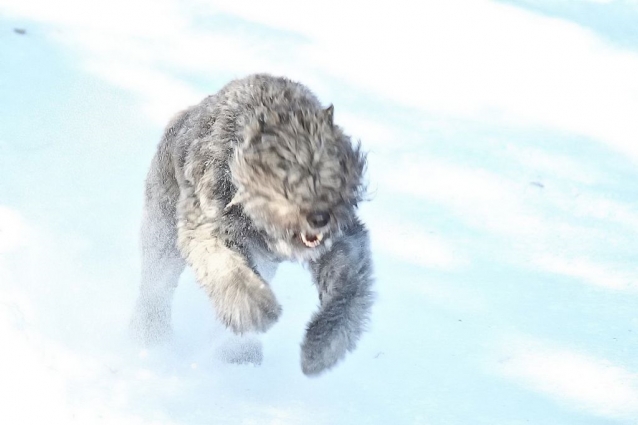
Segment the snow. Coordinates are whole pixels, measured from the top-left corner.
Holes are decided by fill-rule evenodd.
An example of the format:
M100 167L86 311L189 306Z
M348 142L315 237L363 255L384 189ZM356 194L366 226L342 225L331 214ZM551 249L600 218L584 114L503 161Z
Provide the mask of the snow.
M638 422L638 211L637 172L638 47L602 30L610 24L579 20L588 10L611 8L638 19L638 10L632 1L580 2L580 13L530 8L526 1L421 2L393 1L365 5L357 2L215 2L164 0L61 1L0 0L0 341L0 423L157 424L633 424ZM257 71L288 75L309 85L326 104L335 104L335 120L369 149L370 200L360 210L371 231L378 297L371 326L355 352L333 370L317 378L306 378L299 369L299 343L318 301L307 272L297 265L282 265L272 285L285 311L278 325L258 339L264 354L261 366L227 364L220 353L238 342L215 321L212 309L189 271L183 275L174 301L173 340L164 347L144 350L130 342L127 327L139 283L137 241L144 175L167 118L233 78Z

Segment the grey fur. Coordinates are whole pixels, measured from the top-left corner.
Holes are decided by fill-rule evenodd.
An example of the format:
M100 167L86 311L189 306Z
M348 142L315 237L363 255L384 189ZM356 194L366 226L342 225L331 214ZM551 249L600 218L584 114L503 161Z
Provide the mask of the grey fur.
M232 81L215 94L176 116L166 129L150 168L146 183L145 209L142 227L142 284L132 323L135 332L146 344L160 341L170 334L170 304L178 279L186 264L194 270L197 280L211 299L219 319L235 333L267 331L277 320L282 311L267 281L280 261L289 260L309 264L322 306L309 323L302 347L302 371L309 375L316 375L333 366L355 347L368 319L372 300L372 272L367 231L356 215L356 207L364 192L362 181L366 157L333 122L333 107L323 108L315 96L304 86L286 79L260 74ZM310 212L329 217L329 222L309 218Z

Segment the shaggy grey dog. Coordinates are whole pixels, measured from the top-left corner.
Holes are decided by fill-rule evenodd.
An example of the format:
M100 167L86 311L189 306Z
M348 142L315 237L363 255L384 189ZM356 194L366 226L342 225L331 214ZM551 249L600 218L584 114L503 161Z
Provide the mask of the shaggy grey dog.
M158 342L170 332L170 304L178 279L187 263L194 271L198 282L208 295L220 320L236 334L267 331L280 317L281 309L269 284L278 263L285 260L299 261L308 265L319 293L320 309L310 320L302 346L301 364L304 374L315 375L333 366L354 348L365 327L372 303L372 269L367 231L354 212L363 195L362 177L366 157L333 122L333 107L324 108L306 86L286 79L261 74L232 81L197 105L178 114L166 128L146 180L145 208L141 233L142 251L142 275L141 290L132 324L137 336L147 343Z

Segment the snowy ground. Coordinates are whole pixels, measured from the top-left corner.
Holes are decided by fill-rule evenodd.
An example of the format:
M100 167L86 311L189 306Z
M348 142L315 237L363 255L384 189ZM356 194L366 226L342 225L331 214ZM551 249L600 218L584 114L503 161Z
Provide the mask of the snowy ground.
M397 0L380 4L323 1L304 6L297 2L137 0L83 1L0 0L0 385L0 424L634 424L638 423L638 57L638 3L632 0L553 2L548 0L420 2ZM184 275L175 300L173 343L161 349L141 351L129 341L126 327L138 287L137 237L143 178L167 117L232 79L258 70L287 75L308 84L326 104L335 103L335 119L369 149L369 178L373 199L361 209L373 237L378 299L371 328L356 351L334 370L314 380L303 376L299 367L299 346L305 325L318 303L306 271L295 265L282 266L273 284L285 310L281 321L263 338L264 360L260 367L223 364L217 353L228 335L216 324L210 306L189 272Z

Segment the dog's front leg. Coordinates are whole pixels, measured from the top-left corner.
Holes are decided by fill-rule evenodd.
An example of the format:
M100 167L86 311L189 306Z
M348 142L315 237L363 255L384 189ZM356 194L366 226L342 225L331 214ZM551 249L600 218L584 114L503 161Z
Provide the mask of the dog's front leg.
M252 331L263 332L276 322L281 313L281 309L268 283L251 268L248 259L239 252L228 247L219 236L219 227L218 218L211 214L203 214L199 202L192 197L187 197L180 201L178 209L178 245L182 254L195 273L198 283L203 287L213 303L218 318L235 333L239 334Z
M345 233L345 237L334 243L330 250L316 261L310 264L314 281L318 288L321 302L321 306L308 325L302 348L301 359L302 371L307 375L317 375L333 366L345 356L348 351L352 351L365 328L374 296L371 289L372 281L372 267L370 255L368 234L363 225L357 222Z

